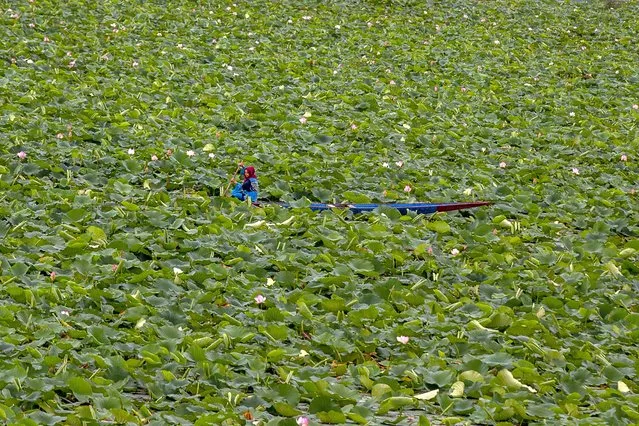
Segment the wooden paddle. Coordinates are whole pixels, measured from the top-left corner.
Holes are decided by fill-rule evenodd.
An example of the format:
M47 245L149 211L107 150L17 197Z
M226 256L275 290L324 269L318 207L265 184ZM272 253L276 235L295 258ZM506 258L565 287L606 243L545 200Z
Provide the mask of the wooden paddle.
M232 184L235 177L239 171L243 166L244 165L243 161L240 161L235 171L232 175L226 188L222 196L226 196L230 187Z

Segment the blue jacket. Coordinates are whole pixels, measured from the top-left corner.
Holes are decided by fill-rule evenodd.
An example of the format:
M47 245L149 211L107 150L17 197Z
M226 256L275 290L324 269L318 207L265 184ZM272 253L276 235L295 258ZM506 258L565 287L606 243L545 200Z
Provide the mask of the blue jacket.
M243 201L248 197L250 198L252 202L256 202L257 200L259 189L259 184L257 178L252 178L236 184L230 195ZM244 167L239 172L240 176L244 176Z

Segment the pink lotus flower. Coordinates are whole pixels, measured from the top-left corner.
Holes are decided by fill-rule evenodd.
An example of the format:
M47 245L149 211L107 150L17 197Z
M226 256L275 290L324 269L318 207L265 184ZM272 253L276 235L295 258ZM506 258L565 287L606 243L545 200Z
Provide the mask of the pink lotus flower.
M352 124L351 127L352 130L356 130L358 128L356 124Z
M257 304L261 304L265 303L266 299L266 297L262 295L257 295L254 299Z
M627 156L624 154L622 154L620 158L620 161L625 162L627 161Z
M297 419L296 421L298 426L308 426L309 424L309 419L306 417L303 416L298 418Z
M396 82L393 80L392 80L388 83L391 85L396 85Z
M431 247L429 247L427 251L429 255L432 255L433 253L433 248Z
M461 87L461 92L466 92L467 90L467 88L465 87Z
M119 266L119 264L112 264L111 268L113 272L116 272L118 270Z
M69 62L68 67L71 68L75 67L76 63L76 61L75 60L71 60L73 61Z
M460 255L458 254L460 253L458 249L454 248L451 250L451 254L454 256Z
M135 154L135 150L133 148L129 148L127 151L127 152L129 155L133 155Z
M396 167L401 167L399 168L403 167L404 163L404 162L400 160L395 163L398 166Z
M411 189L410 185L406 185L404 188L404 192L407 192L408 193L412 191L412 187Z
M506 163L502 161L502 162L499 163L499 167L502 168L506 168L507 166L507 164Z
M152 154L151 161L157 161L158 159L158 157L154 154L153 156Z
M186 153L187 156L192 157L196 155L194 151L192 150L188 150Z
M403 336L397 336L396 340L400 343L405 344L407 344L409 342L410 338L407 336Z
M60 133L57 133L56 138L61 139L65 138L64 137L64 135L61 131Z
M300 123L303 124L307 123L307 119L306 117L302 117L300 118L299 119Z
M639 104L633 104L632 107L633 109L638 110L639 110Z
M56 276L56 272L54 271L53 270L50 274L50 279L52 282L55 281Z
M578 175L580 174L578 173L580 173L578 168L572 168L572 173Z
M50 42L50 39L46 36L44 36L43 41L46 42Z
M27 156L26 152L22 151L20 151L17 155L20 160L21 158L21 160L26 158Z

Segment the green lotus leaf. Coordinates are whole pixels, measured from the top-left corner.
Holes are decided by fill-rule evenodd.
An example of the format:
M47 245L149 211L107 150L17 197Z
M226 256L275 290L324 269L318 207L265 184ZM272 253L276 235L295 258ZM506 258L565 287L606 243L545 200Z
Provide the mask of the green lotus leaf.
M387 413L390 411L394 411L414 404L414 399L410 397L395 396L386 399L382 401L376 413L378 415L382 415Z
M346 416L342 411L332 410L327 412L323 411L316 413L316 415L321 422L328 424L342 424L346 422Z
M274 402L273 406L278 414L287 417L293 417L298 415L302 412L296 409L291 405L287 403L283 402L279 401L281 402Z
M338 403L328 396L318 396L312 399L309 407L309 411L312 415L321 412L336 411L340 413L341 409Z
M388 385L384 383L378 383L373 386L371 390L371 394L374 398L381 399L385 395L392 392L392 388Z
M432 222L428 222L426 225L428 229L436 232L440 234L443 234L448 233L452 230L449 224L445 222L441 221L434 221Z
M91 396L93 393L93 389L90 383L85 379L81 377L71 377L67 382L67 384L76 397L81 400L86 400L86 396Z
M30 421L35 425L47 425L51 426L57 424L66 420L66 417L54 415L38 410L28 414L28 419L24 419Z

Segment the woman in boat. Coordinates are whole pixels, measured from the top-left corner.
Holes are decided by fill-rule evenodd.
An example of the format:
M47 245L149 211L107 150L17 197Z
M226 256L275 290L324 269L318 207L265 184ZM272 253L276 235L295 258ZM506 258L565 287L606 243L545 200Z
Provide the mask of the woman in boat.
M259 188L257 177L255 173L255 168L252 166L244 167L243 162L239 162L240 169L239 174L244 177L243 182L237 183L234 177L232 182L236 184L230 195L243 201L248 197L252 202L256 202L258 194Z

